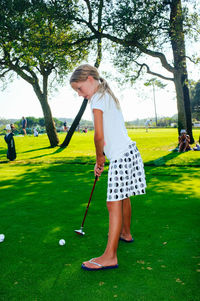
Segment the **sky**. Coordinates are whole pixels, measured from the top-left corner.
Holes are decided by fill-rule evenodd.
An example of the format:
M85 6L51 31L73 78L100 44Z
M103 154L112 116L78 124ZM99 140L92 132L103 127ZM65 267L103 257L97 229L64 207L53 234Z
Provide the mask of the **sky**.
M21 119L22 116L29 117L27 116L43 117L41 106L33 90L32 86L22 79L16 78L13 82L9 83L7 87L4 91L0 91L0 118L12 118ZM147 119L155 117L155 111L153 99L153 92L152 87L148 87L144 86L145 79L139 80L131 87L120 87L109 79L107 79L113 91L120 101L121 106L125 122L137 119ZM83 99L74 92L69 84L68 80L66 80L66 84L62 87L57 87L58 91L53 93L49 98L49 102L53 116L57 118L74 118L76 115L79 109ZM168 85L163 89L156 88L155 94L157 117L170 117L177 113L177 108L174 83L170 81L161 81ZM189 77L197 81L200 77L200 71L191 64L188 65ZM91 115L90 106L87 106L86 110L82 118L88 120L92 120ZM110 66L103 65L103 70L110 72ZM146 80L152 78L152 75L146 76Z
M41 106L33 90L32 86L22 79L16 77L13 82L9 83L7 87L4 91L0 91L0 118L12 118L21 119L22 116L29 117L27 116L43 117ZM119 87L115 82L108 80L109 83L113 91L120 101L121 106L125 121L129 121L137 119L147 119L155 117L152 87L148 87L144 86L144 82L152 78L154 76L148 75L143 79L138 81L131 87ZM78 111L82 102L82 98L78 97L71 88L67 80L66 83L63 87L56 87L58 91L53 93L49 98L49 103L53 117L60 118L74 118ZM177 113L177 107L174 83L170 81L163 81L161 82L168 85L163 89L156 89L155 94L157 117L170 117ZM188 78L196 81L200 79L200 67L187 60ZM147 55L147 64L151 66L151 69L155 72L161 73L167 76L171 77L170 73L166 74L166 70L162 70L161 65L152 58ZM200 42L192 42L186 39L186 44L187 56L191 53L195 54L199 56L200 50ZM99 69L101 75L101 70L115 75L115 71L105 57ZM82 119L92 120L91 117L90 107L88 105ZM167 58L170 58L170 51L167 50ZM95 62L88 62L92 64Z

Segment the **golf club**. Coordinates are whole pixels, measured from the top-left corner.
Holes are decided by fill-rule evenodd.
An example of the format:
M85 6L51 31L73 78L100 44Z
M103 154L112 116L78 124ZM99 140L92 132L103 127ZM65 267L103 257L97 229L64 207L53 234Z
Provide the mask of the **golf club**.
M88 210L91 200L95 186L98 179L98 176L96 176L95 179L92 190L90 196L87 207L85 213L81 226L82 227L78 230L75 230L73 231L79 235L83 235L81 236L85 235L85 232L83 232L83 228L85 220Z

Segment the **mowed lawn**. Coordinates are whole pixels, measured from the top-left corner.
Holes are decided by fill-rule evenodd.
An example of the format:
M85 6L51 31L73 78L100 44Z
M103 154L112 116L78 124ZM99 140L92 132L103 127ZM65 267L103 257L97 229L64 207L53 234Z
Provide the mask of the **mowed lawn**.
M25 301L109 300L160 301L195 301L200 300L199 288L200 284L200 187L200 152L191 151L183 154L169 151L177 146L177 129L152 129L147 133L143 129L129 130L130 137L136 141L144 161L147 181L147 194L131 198L133 207L132 230L135 240L132 244L120 242L118 251L119 269L94 272L84 271L80 268L82 261L101 255L106 245L108 229L108 216L106 206L107 166L96 186L84 229L86 234L83 238L75 234L74 230L80 227L94 180L93 170L95 159L95 152L93 142L93 131L87 134L76 133L67 149L50 148L46 135L21 137L15 137L17 160L9 163L6 158L6 145L1 135L0 142L0 232L5 234L5 241L0 244L0 301ZM59 246L58 241L62 238L66 240L66 246ZM197 141L200 132L196 130L194 136ZM64 140L64 134L60 134L60 140Z

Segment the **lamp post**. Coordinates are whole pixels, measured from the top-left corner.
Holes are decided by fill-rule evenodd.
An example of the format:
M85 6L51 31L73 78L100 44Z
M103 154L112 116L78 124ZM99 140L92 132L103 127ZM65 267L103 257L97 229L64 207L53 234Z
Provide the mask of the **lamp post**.
M153 92L153 100L154 106L155 118L156 126L158 125L157 116L156 104L155 95L155 86L159 87L159 88L163 89L166 85L161 82L155 78L153 78L149 80L145 83L143 84L146 86L152 86Z
M157 114L156 107L155 92L155 85L154 81L152 81L153 93L153 99L154 105L155 117L156 127L157 125Z

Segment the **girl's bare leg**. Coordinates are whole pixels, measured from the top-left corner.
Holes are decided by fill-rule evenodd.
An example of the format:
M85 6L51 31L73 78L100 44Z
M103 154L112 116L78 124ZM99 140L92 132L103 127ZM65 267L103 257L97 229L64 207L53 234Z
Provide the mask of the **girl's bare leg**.
M131 205L130 198L127 198L122 201L122 209L123 215L122 226L121 233L120 237L125 239L128 240L132 240L132 236L130 232L131 220Z
M122 222L122 201L118 201L114 202L107 202L107 206L109 213L109 232L107 245L105 250L102 256L96 258L92 261L99 263L103 266L109 266L116 265L118 261L117 260L117 252L119 237L121 232ZM88 261L87 261L83 263L86 267L93 268L97 268L99 267L95 265Z

